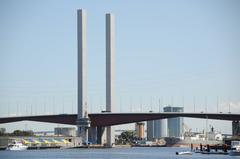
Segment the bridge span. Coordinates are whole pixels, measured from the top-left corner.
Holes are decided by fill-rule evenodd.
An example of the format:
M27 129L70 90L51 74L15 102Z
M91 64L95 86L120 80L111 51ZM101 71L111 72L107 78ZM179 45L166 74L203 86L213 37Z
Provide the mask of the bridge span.
M144 121L162 119L168 118L183 117L193 118L208 119L222 120L226 120L234 122L239 122L240 118L240 114L224 113L171 113L118 113L111 113L107 112L109 113L100 113L90 114L88 115L91 122L91 126L94 127L101 127L117 125L131 123ZM13 122L24 121L30 121L45 122L52 123L65 124L76 125L77 118L77 114L61 114L57 115L48 115L28 116L24 116L4 117L0 118L0 124Z
M206 119L225 120L232 121L232 134L235 135L240 135L240 114L222 113L172 113L174 112L160 113L117 113L103 112L105 113L88 114L89 119L91 124L91 128L96 128L97 134L96 134L92 136L96 136L96 143L101 144L102 144L102 137L104 129L104 127L123 124L138 122L144 121L161 119L170 118L180 117L195 118ZM33 121L42 122L55 123L64 124L77 125L77 114L60 114L58 115L47 115L31 116L9 117L5 117L0 118L0 124L13 122L24 121Z

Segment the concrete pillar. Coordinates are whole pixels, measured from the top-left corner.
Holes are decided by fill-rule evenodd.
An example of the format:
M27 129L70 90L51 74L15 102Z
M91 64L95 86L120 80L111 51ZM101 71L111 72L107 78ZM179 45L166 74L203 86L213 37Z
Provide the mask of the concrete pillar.
M87 102L87 58L86 39L86 11L84 10L78 10L77 13L77 35L78 55L78 116L77 114L78 137L80 137L80 141L81 143L85 142L88 143L88 128L90 124L88 117L87 108L88 103Z
M97 127L97 144L103 144L103 139L102 138L104 131L105 128L101 127Z
M111 112L113 112L114 102L114 98L115 84L114 86L115 78L115 66L114 68L115 63L114 58L115 60L115 35L114 16L111 14L106 14L106 111ZM110 147L115 143L115 139L114 132L113 128L109 126L109 127L106 128L107 138L107 146Z
M97 127L90 127L88 133L88 141L93 144L97 144Z
M232 135L235 136L240 136L240 121L232 121Z

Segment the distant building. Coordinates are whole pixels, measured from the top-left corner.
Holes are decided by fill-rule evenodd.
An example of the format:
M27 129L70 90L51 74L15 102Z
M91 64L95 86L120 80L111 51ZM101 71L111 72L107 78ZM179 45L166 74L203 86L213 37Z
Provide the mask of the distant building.
M161 133L160 130L161 124L161 120L154 120L153 123L153 128L154 126L153 131L153 135L154 133L153 138L157 139L155 138L160 138Z
M5 134L6 133L6 129L4 128L0 128L0 134Z
M148 141L152 141L154 138L154 122L152 119L151 121L147 121L147 139Z
M183 135L183 119L182 117L179 117L175 118L171 118L167 119L167 126L168 136L171 137L179 137ZM163 108L164 112L184 112L184 108L182 107L177 107L167 106Z
M147 140L149 141L153 141L154 137L154 120L149 120L151 121L147 121ZM149 112L152 113L152 111Z
M143 122L138 122L138 124L137 122L135 126L137 138L141 140L144 139L144 127L145 123Z
M36 136L54 136L54 131L35 131L34 134Z
M63 136L76 136L76 129L73 127L58 127L54 129L54 135Z
M164 137L168 137L168 133L167 129L168 131L167 124L167 119L161 119L159 120L155 120L147 121L147 140L150 141L154 141L152 140L162 138Z
M154 120L154 138L157 139L165 137L168 137L168 132L167 123L167 119L162 119L160 120Z

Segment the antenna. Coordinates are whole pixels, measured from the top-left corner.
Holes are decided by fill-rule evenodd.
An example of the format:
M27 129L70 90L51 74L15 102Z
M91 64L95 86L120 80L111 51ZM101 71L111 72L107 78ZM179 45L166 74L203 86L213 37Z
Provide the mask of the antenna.
M44 113L42 114L46 114L46 103L44 101Z
M31 105L31 117L32 115L32 103Z
M228 113L232 112L230 110L230 105L231 103L229 101L229 112Z
M174 100L172 95L171 97L171 104L172 108L174 104Z
M160 97L158 101L159 103L159 112L161 112L161 102Z
M9 118L10 109L9 111L10 107L10 102L8 100L8 116Z
M19 113L19 103L17 101L17 112L16 114L18 117Z
M142 96L140 96L140 104L141 112L143 112L143 105L142 100Z
M38 105L37 107L38 103L34 103L36 104L35 107L35 114L38 115Z
M130 98L130 111L131 113L133 109L132 106L132 95Z
M194 114L195 112L196 100L194 95L193 99L194 109Z
M62 106L62 113L64 113L64 96L62 100L63 100L62 103L63 101Z
M120 112L122 112L122 96L120 96Z
M26 110L25 114L26 112L25 116L29 115L28 114L28 108L26 103Z
M182 96L182 107L184 108L185 101L184 100L184 96Z
M72 111L72 115L73 113L74 110L72 109L74 109L73 106L74 108L73 104L74 106L73 101L73 97L72 95L71 99Z
M55 97L53 96L52 100L53 98L53 114L55 114Z
M207 97L205 95L205 113L207 113Z

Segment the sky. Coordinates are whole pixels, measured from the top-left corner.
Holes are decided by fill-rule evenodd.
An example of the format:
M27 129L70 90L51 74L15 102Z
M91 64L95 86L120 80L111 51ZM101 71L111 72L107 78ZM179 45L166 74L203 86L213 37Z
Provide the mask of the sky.
M147 112L151 110L157 112L167 105L183 106L186 112L225 112L240 113L240 61L240 1L234 0L198 0L194 1L186 0L152 0L148 1L138 0L126 1L128 0L116 1L105 0L101 1L61 0L0 0L0 117L9 116L72 113L77 113L77 9L85 9L87 13L87 40L88 62L88 106L89 113L97 113L105 109L105 13L111 13L115 15L116 38L116 89L115 112ZM19 123L1 124L0 127L5 127L9 131L26 128L35 130L52 129L58 124L45 124L33 122L21 122ZM231 122L211 120L207 122L223 133L231 133ZM185 119L185 124L195 130L201 130L207 127L205 120L195 119Z

